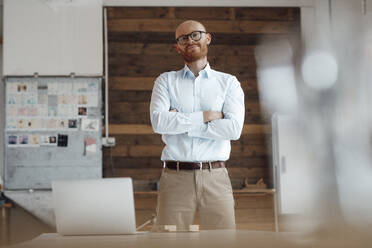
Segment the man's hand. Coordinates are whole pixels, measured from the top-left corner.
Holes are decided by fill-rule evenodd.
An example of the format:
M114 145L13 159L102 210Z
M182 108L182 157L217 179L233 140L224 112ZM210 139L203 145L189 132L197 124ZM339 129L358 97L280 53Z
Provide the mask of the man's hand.
M204 111L203 114L203 118L204 122L207 122L215 120L222 119L224 118L223 113L218 111Z
M203 114L203 120L205 123L211 121L215 120L222 119L224 118L223 113L218 111L204 111ZM170 112L178 112L178 110L174 108L173 108L168 111Z

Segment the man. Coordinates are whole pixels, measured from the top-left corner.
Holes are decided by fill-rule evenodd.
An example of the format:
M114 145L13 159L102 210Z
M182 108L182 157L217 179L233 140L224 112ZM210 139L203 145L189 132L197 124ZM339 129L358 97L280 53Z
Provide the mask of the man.
M163 73L156 79L151 98L150 111L152 127L156 133L162 134L162 139L165 144L161 158L164 168L160 179L157 212L157 226L168 225L177 225L177 230L187 230L193 224L195 213L199 213L199 220L201 229L235 229L234 202L231 184L225 165L230 153L230 140L236 140L240 137L244 120L244 94L236 77L228 74L212 70L209 65L207 59L208 46L211 42L211 36L201 23L190 20L182 23L177 27L175 37L177 42L174 46L185 62L184 69Z

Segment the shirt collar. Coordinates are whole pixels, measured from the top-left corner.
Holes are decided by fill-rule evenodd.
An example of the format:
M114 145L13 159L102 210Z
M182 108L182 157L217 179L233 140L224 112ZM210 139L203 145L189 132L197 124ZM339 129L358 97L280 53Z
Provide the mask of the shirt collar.
M211 69L209 64L208 62L204 69L200 71L200 73L203 77L208 78L211 76ZM183 78L187 77L189 75L193 75L193 74L186 64L185 65L183 71Z

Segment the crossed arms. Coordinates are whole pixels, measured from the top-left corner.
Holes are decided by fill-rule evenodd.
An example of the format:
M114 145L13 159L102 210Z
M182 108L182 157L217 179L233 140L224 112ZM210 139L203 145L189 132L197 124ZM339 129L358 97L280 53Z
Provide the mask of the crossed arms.
M243 125L245 109L244 106L244 94L240 86L240 84L235 77L230 77L231 83L226 95L222 110L222 112L214 111L202 111L190 113L185 113L179 112L175 109L170 109L170 98L166 79L160 75L155 82L152 94L150 108L150 116L153 129L156 133L173 135L186 133L191 137L195 137L218 140L236 140L240 137Z

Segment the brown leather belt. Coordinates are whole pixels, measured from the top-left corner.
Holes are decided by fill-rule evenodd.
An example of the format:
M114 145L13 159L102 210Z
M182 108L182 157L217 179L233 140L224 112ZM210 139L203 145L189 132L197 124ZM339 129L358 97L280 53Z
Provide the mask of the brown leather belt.
M175 170L179 169L180 170L192 170L201 169L200 166L202 163L202 169L207 169L224 168L225 166L225 162L223 161L203 162L185 162L169 161L165 161L165 167L169 169Z

